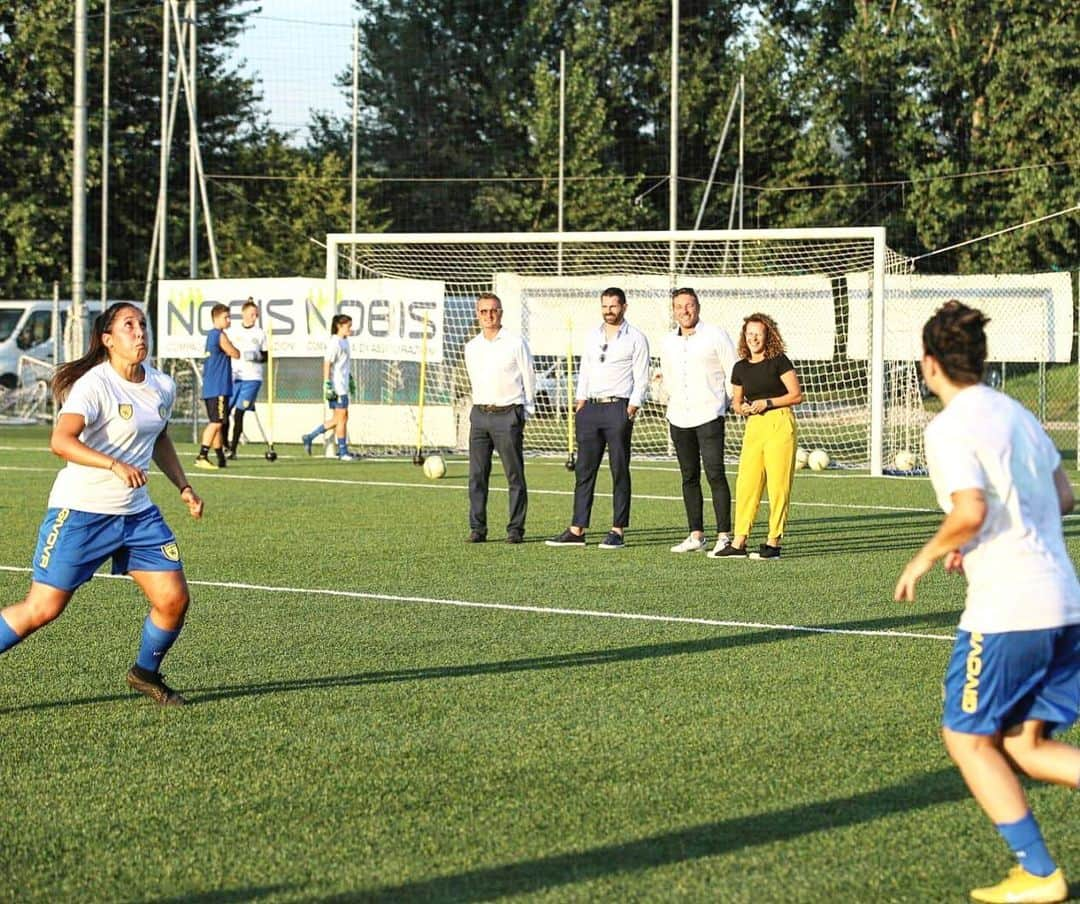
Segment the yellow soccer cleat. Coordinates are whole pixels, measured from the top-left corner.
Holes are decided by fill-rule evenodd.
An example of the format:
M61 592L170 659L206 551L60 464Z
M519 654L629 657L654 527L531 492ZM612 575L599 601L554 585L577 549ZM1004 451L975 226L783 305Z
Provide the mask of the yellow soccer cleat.
M1030 874L1023 867L1018 865L1011 869L1005 879L997 885L974 889L971 893L971 898L975 901L993 904L1008 904L1012 902L1031 904L1054 904L1066 901L1069 896L1068 886L1060 867L1047 877L1041 877Z

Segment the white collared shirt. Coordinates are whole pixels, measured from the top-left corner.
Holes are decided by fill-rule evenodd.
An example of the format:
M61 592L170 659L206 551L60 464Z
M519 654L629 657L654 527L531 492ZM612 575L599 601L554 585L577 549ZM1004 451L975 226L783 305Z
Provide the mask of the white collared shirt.
M532 356L524 338L502 327L493 339L487 340L482 331L465 345L465 362L471 385L474 404L503 406L520 404L524 405L526 417L535 412L535 374Z
M648 341L644 334L624 320L615 336L609 340L604 324L587 335L577 381L576 400L581 401L591 398L619 397L628 399L628 406L640 408L645 399L650 377L650 355Z
M663 384L669 396L667 419L677 427L688 429L707 423L725 415L730 404L731 392L731 373L737 359L732 339L722 327L699 320L692 334L684 335L680 327L665 336L661 348L661 369Z

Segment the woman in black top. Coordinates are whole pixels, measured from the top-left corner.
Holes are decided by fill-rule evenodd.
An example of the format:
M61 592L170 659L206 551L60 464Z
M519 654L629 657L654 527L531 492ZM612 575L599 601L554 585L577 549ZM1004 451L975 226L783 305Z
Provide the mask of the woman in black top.
M802 401L803 395L794 367L786 355L783 340L774 320L761 312L745 317L738 344L739 359L732 371L733 409L747 420L736 485L734 536L732 545L709 555L724 558L747 557L746 543L764 491L768 490L770 510L768 538L751 557L766 560L779 558L781 541L788 513L796 449L796 427L792 407Z

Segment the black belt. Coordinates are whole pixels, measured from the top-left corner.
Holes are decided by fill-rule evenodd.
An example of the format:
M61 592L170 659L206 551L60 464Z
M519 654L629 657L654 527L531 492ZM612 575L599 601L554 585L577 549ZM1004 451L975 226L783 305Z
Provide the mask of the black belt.
M518 406L514 405L495 405L477 404L473 406L486 413L503 413L511 411Z
M626 403L630 400L626 397L605 396L607 397L591 397L587 399L587 402L591 404L603 404Z

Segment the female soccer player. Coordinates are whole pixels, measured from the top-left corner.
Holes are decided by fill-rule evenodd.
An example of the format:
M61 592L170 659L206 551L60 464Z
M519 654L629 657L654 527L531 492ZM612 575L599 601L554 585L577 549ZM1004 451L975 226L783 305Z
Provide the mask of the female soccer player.
M189 603L189 594L176 539L146 491L151 459L176 487L194 519L203 516L203 502L187 481L167 428L175 396L174 380L144 362L148 353L145 315L137 308L121 301L96 318L88 352L83 357L57 368L52 392L62 405L51 439L51 450L67 462L54 481L34 556L32 584L25 599L0 611L0 654L60 615L76 590L111 556L113 574L128 574L146 595L152 609L144 622L138 657L127 675L127 684L163 706L183 705L185 699L168 686L159 672L161 660L180 632Z
M1014 400L980 382L986 356L985 316L978 310L950 300L924 325L922 368L925 381L946 407L926 428L925 444L930 476L945 517L937 532L905 567L894 590L896 601L914 600L916 583L942 557L947 572L963 573L967 580L966 600L946 678L942 738L971 792L1016 856L1019 864L997 885L972 890L972 899L983 902L1060 902L1069 897L1065 878L1050 856L1014 769L1036 779L1076 788L1080 782L1080 749L1051 739L1052 732L1071 726L1080 711L1080 586L1065 546L1061 517L1074 508L1074 496L1054 445L1032 414Z
M768 491L770 510L768 538L750 558L772 560L780 558L780 545L788 513L796 447L796 427L792 407L802 401L803 395L795 369L785 353L785 345L775 321L766 314L754 313L744 319L737 350L740 360L735 363L731 372L733 410L747 418L736 483L734 537L731 545L718 548L707 554L714 558L747 558L746 542L766 487Z
M355 392L355 385L351 373L351 361L348 340L352 326L352 319L348 315L338 314L333 317L331 323L331 335L326 347L323 364L324 392L331 413L330 418L301 438L307 454L311 455L313 440L328 430L334 430L337 446L337 458L342 461L353 461L354 457L347 449L347 431L349 395Z

